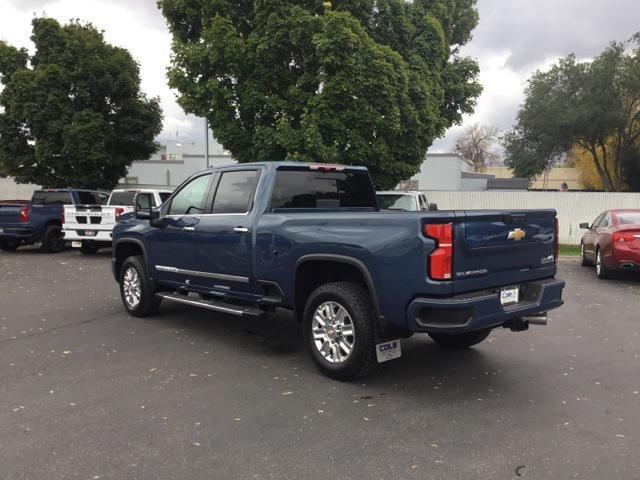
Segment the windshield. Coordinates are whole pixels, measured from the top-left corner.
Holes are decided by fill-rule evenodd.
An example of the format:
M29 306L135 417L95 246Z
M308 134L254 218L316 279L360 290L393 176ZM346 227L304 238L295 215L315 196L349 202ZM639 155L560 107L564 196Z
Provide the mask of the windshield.
M417 211L416 201L413 195L399 194L394 195L392 194L378 194L378 200L380 209L385 210Z
M622 225L640 224L640 212L633 212L631 213L618 213L617 216L619 223Z

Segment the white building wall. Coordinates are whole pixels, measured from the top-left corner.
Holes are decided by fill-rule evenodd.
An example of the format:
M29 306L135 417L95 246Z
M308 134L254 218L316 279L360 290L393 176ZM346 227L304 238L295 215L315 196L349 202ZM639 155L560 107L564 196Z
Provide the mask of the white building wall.
M9 177L4 178L0 178L0 200L30 200L34 191L40 188L39 186L31 184L19 184L15 182L13 178Z
M427 154L418 174L411 178L411 180L418 181L418 190L462 190L462 182L461 175L463 171L471 171L471 165L467 162L454 154Z
M578 245L584 232L579 228L579 224L585 222L591 223L601 212L612 209L620 209L627 208L640 209L640 193L563 192L515 191L495 191L475 192L453 191L431 191L426 193L429 203L437 203L440 210L479 210L483 209L498 210L543 209L555 209L558 213L558 217L560 229L560 243Z

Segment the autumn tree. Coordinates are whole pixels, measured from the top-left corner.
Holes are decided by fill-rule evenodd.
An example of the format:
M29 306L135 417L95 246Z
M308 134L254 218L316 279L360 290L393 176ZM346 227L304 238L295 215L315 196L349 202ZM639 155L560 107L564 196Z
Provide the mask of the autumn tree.
M161 129L162 113L157 99L147 99L140 89L139 67L127 50L107 44L102 34L91 25L74 22L62 26L53 18L37 18L32 21L33 31L31 38L35 45L35 53L31 57L25 49L18 49L0 41L0 81L4 87L0 99L0 172L15 177L18 182L55 187L65 186L110 189L123 177L134 160L147 158L158 148L154 140Z
M498 139L498 131L495 127L477 124L473 124L466 127L456 142L456 153L473 164L474 172L481 172L485 171L487 164L501 157L495 150Z
M186 111L208 119L218 140L241 162L261 160L294 160L367 165L380 188L389 188L418 172L427 148L452 125L460 122L463 114L471 112L481 88L477 82L478 66L475 61L459 55L459 48L468 42L478 19L474 0L333 0L243 0L234 2L211 0L159 0L159 5L173 35L173 56L168 83L179 92L179 103Z

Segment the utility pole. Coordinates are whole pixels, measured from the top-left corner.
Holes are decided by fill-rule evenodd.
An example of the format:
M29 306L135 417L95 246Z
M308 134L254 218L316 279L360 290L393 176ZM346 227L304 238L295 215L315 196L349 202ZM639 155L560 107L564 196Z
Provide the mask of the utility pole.
M206 167L209 168L209 131L208 120L205 116L205 153Z

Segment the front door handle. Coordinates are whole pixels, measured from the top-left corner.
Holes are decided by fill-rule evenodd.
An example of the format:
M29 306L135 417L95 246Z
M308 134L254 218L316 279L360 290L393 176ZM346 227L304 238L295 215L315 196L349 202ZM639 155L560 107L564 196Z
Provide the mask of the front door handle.
M183 227L183 231L186 231L191 232L195 231L195 227Z
M247 233L249 232L249 228L245 227L238 226L233 228L233 231L237 233Z

